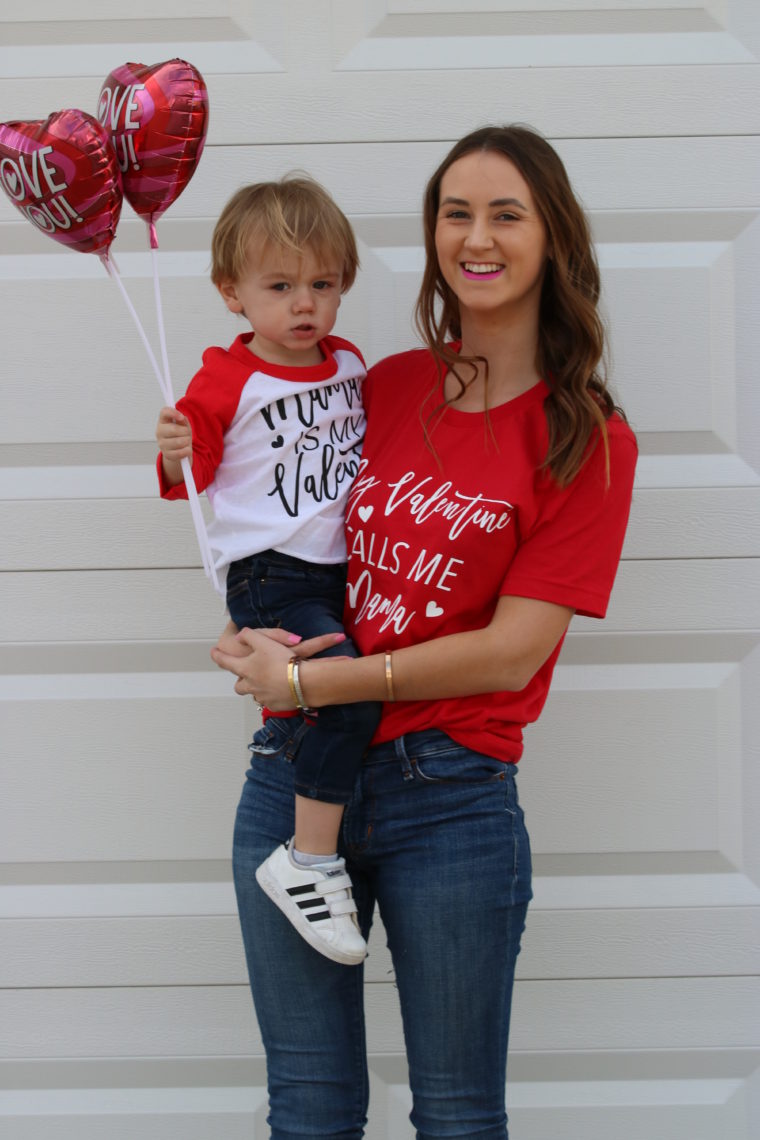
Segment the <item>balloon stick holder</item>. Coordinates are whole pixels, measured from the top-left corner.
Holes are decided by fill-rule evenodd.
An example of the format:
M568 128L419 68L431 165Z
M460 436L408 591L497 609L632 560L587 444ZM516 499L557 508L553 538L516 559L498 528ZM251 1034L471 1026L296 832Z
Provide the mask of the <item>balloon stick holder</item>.
M166 405L175 407L167 353L157 265L157 244L152 244L156 229L149 224L153 265L154 288L163 367L162 371L150 345L139 317L127 293L113 256L104 253L99 256L111 279L115 282L132 317L157 379ZM181 464L189 504L205 572L217 592L223 593L214 564L202 511L189 460L183 457Z

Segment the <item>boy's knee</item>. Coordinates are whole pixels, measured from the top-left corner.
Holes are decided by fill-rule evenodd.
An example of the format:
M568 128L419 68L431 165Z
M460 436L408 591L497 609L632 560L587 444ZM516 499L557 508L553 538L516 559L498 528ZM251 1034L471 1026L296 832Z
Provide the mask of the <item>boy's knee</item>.
M325 707L319 710L317 723L320 730L328 732L366 738L366 745L370 742L380 721L382 705L378 702L362 702L358 703Z
M380 722L382 706L379 702L363 702L353 705L342 706L346 709L353 710L352 717L352 725L355 732L365 735L369 744Z

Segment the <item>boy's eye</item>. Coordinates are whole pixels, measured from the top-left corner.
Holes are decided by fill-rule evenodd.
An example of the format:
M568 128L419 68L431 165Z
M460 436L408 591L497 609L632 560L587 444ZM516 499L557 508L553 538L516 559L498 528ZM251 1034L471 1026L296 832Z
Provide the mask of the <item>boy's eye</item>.
M317 290L325 290L330 288L332 284L330 281L319 280L314 283L313 288Z
M284 291L289 288L288 283L284 282L278 282L272 285L272 289L278 291Z

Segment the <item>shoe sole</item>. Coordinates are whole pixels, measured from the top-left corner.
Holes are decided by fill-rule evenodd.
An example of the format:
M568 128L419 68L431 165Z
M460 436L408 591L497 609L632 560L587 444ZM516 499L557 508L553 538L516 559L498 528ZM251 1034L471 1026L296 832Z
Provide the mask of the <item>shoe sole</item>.
M313 948L323 956L340 964L349 965L360 965L366 957L366 951L359 957L328 946L310 926L304 918L303 913L283 889L277 880L270 876L262 863L255 871L255 878L262 889L272 902L276 905L302 938Z

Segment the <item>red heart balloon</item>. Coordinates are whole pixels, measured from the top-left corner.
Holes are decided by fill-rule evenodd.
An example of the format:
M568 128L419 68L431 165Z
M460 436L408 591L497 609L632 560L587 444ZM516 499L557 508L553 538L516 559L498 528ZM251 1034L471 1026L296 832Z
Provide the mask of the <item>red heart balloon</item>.
M152 225L183 191L193 174L202 154L208 123L208 94L203 78L192 65L182 60L176 59L150 66L129 62L111 72L101 88L97 117L111 136L122 175L124 194L137 213Z
M114 238L122 204L120 172L107 134L95 118L74 108L53 113L45 120L0 123L0 184L13 203L39 229L71 249L86 252L106 251Z

